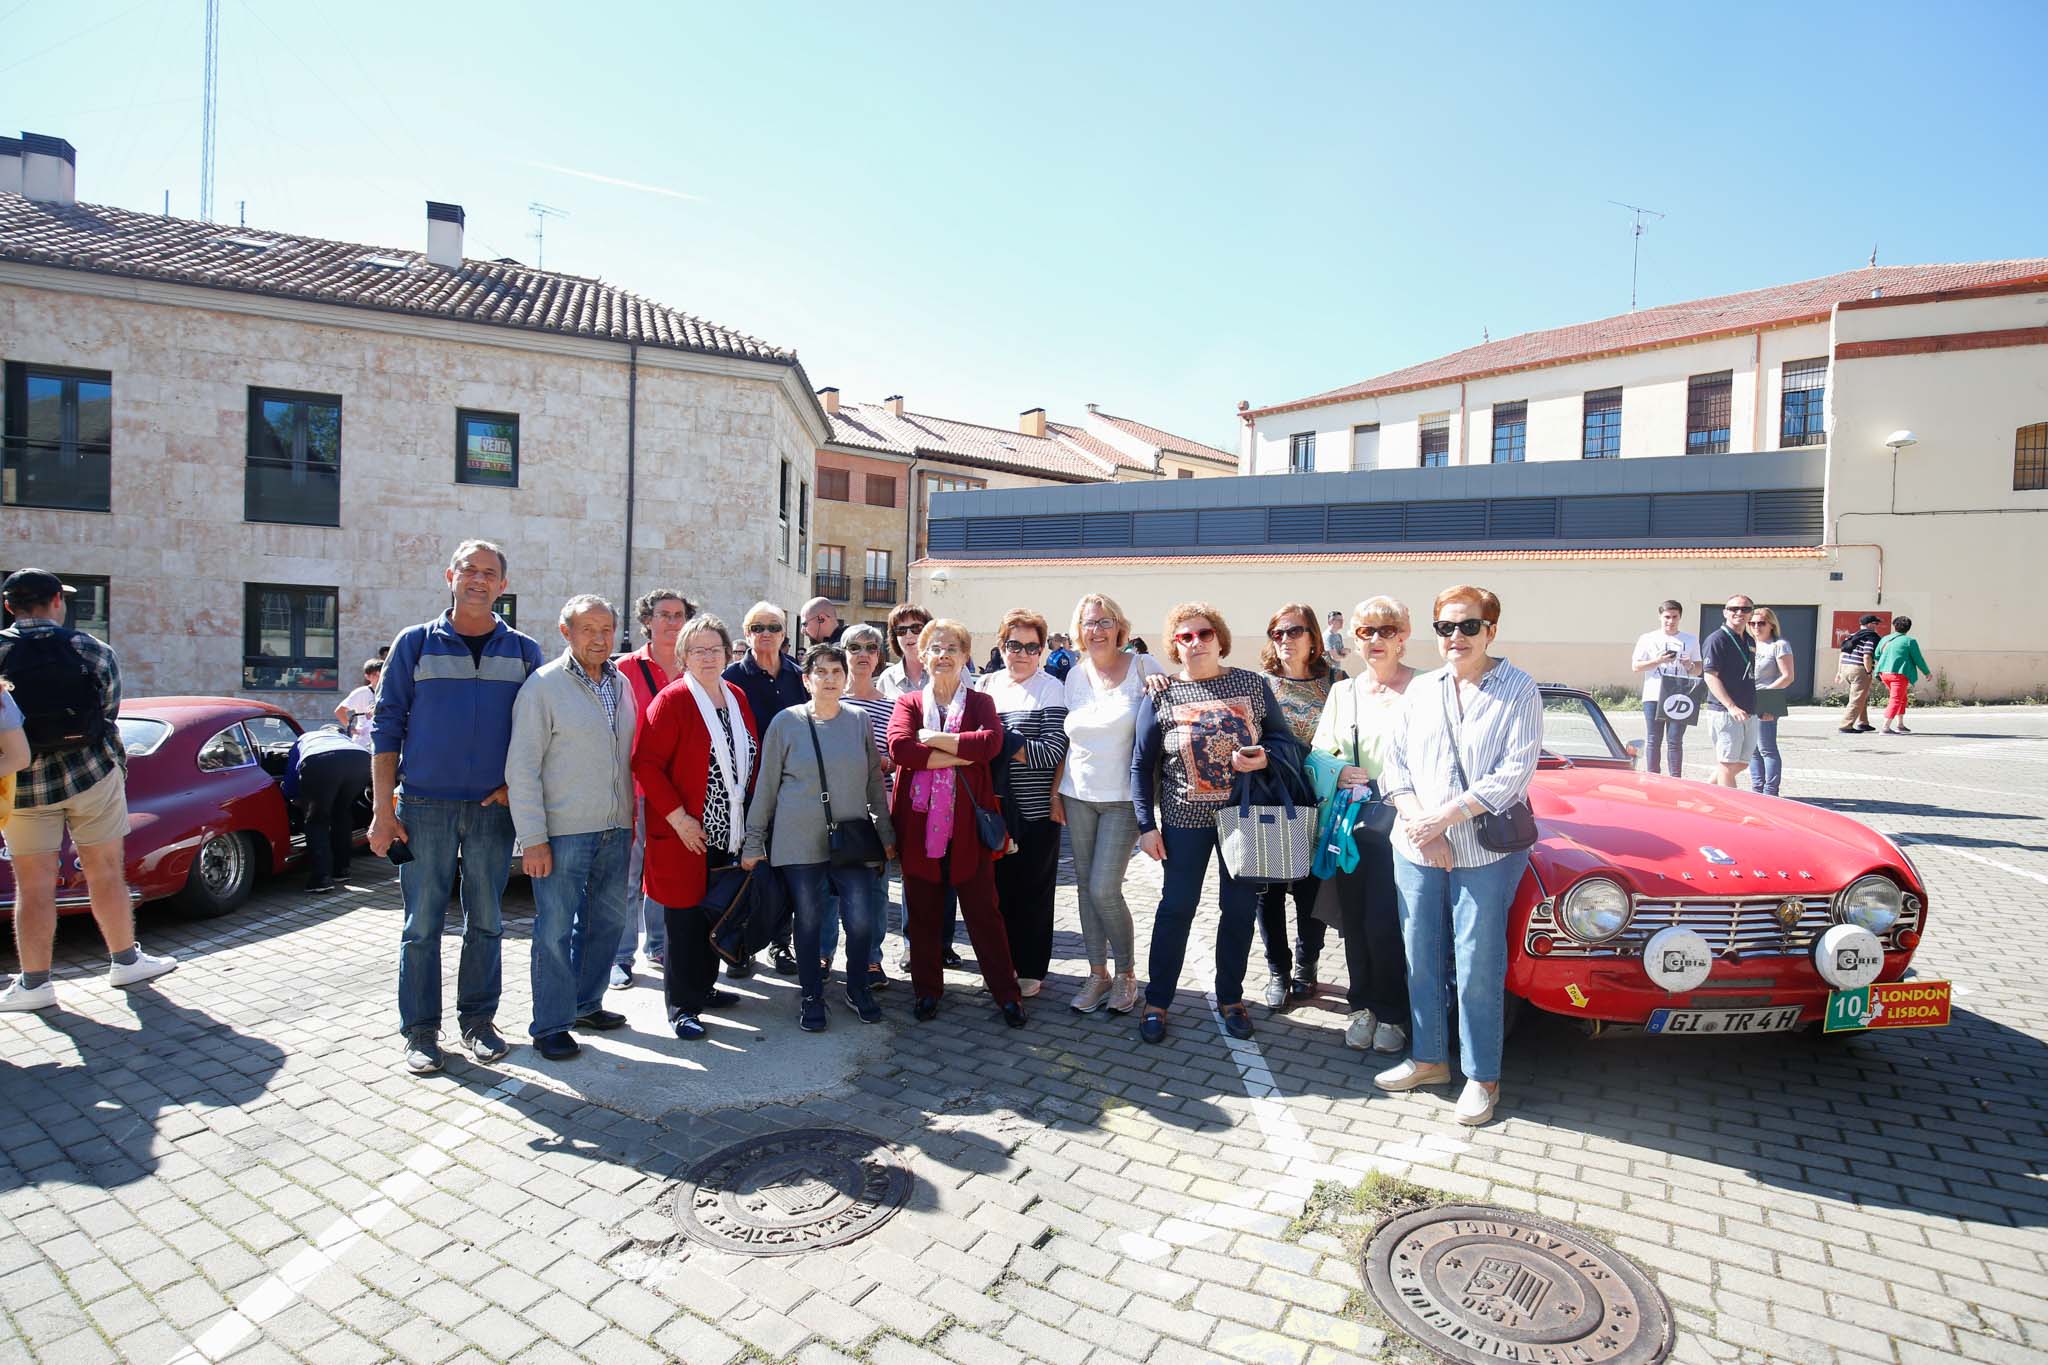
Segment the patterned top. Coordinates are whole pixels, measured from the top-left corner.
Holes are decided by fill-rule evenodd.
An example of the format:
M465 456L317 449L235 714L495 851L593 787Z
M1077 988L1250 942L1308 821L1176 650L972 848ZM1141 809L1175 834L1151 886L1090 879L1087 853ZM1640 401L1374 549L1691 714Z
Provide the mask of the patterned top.
M122 691L117 655L110 646L83 631L72 634L72 645L97 675L104 693L103 711L107 719L107 733L100 742L77 749L35 756L17 778L16 807L23 809L59 804L89 789L117 769L126 770L126 752L117 723ZM63 629L57 622L27 617L0 635L0 667L17 638L33 632Z
M857 708L867 718L873 745L880 757L887 761L888 755L887 729L895 707L895 697L886 694L868 698L857 697L848 693L841 696L842 703ZM893 786L893 772L884 776L885 786Z
M709 758L704 813L702 821L710 848L722 850L731 847L732 831L729 824L728 791L715 758ZM734 745L733 708L728 697L727 704L715 708L723 731L723 738L714 736L712 742L723 744L731 756L737 757L737 750ZM755 769L759 743L749 733L746 738L750 772Z
M1268 674L1268 680L1274 691L1283 716L1297 739L1306 747L1312 742L1320 716L1334 685L1347 676L1341 667L1325 660L1325 671L1312 678L1296 679L1278 674Z
M1269 717L1278 718L1278 705L1264 673L1230 667L1216 677L1197 682L1176 679L1154 698L1152 708L1139 714L1139 743L1133 767L1134 799L1141 829L1152 829L1151 808L1155 795L1165 824L1177 828L1213 828L1217 809L1229 801L1236 775L1229 760L1236 749L1260 745ZM1159 764L1156 782L1151 761Z
M1497 660L1474 689L1457 698L1447 668L1414 677L1403 695L1403 719L1379 780L1385 798L1413 793L1426 811L1434 811L1470 794L1496 815L1524 799L1539 757L1543 731L1543 705L1537 683L1526 672L1504 660ZM1459 869L1486 865L1508 856L1482 847L1471 819L1451 825L1446 834ZM1407 838L1405 823L1397 826L1393 842L1396 852L1414 864L1425 861ZM1452 759L1454 746L1469 787L1460 787Z
M565 669L597 698L605 714L608 728L616 732L618 719L620 673L611 659L607 658L602 665L598 680L592 681L583 667L572 655Z
M1006 760L1008 781L1020 815L1027 820L1050 820L1054 783L1065 760L1069 743L1064 724L1067 713L1065 684L1040 670L1020 684L1005 671L988 674L976 684L995 701L1006 732L1020 735L1025 743L1015 759Z

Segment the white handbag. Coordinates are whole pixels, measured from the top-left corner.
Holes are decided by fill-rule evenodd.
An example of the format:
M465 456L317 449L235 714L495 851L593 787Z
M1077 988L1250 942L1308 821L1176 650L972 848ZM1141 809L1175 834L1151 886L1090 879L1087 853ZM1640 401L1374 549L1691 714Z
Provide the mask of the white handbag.
M1298 807L1283 783L1277 783L1280 804L1253 804L1250 774L1239 774L1234 785L1235 802L1218 809L1216 821L1223 863L1234 879L1249 883L1291 883L1311 875L1317 817L1316 806Z

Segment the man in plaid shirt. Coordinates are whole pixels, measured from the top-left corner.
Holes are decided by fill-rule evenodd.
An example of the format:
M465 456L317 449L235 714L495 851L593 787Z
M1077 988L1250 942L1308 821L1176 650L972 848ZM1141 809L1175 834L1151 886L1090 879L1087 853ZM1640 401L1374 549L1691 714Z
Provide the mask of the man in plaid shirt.
M9 575L0 590L17 625L0 633L0 674L12 682L26 718L33 759L17 780L16 808L5 833L16 885L15 926L21 972L0 995L0 1011L40 1010L57 1003L50 975L56 920L56 888L62 844L68 829L86 877L93 913L111 953L110 984L128 988L175 969L176 959L142 953L134 935L132 906L124 874L124 841L127 828L125 753L117 723L121 694L118 660L109 645L63 625L69 588L47 571L30 568ZM50 681L74 673L68 702L76 709L85 688L95 689L101 714L96 725L87 708L82 738L48 736L66 717L48 711Z

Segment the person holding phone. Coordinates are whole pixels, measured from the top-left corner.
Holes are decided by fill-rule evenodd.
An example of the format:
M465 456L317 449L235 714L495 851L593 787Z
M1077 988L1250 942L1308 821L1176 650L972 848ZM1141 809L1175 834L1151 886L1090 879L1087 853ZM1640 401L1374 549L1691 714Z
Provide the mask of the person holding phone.
M1640 636L1633 651L1632 670L1643 677L1642 702L1647 734L1644 752L1644 771L1659 773L1660 752L1669 759L1664 768L1672 776L1683 776L1683 748L1686 726L1666 721L1660 707L1664 679L1698 676L1702 670L1700 643L1695 635L1680 628L1684 609L1678 601L1667 599L1659 605L1660 627Z
M1167 659L1182 666L1138 710L1132 768L1133 802L1143 853L1165 864L1164 885L1153 927L1140 1038L1147 1043L1162 1042L1211 856L1220 854L1216 811L1232 799L1237 775L1269 770L1301 805L1314 806L1314 795L1303 770L1304 748L1294 735L1265 675L1225 665L1232 639L1222 613L1206 602L1189 601L1174 606L1166 616ZM1214 993L1227 1033L1244 1040L1255 1032L1243 999L1243 983L1258 911L1258 887L1237 880L1221 865Z

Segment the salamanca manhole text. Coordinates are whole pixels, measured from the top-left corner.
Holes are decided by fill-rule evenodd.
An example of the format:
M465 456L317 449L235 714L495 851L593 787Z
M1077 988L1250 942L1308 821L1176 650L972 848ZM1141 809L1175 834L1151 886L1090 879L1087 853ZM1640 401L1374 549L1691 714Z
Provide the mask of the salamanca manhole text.
M675 1217L680 1231L695 1242L738 1254L757 1256L791 1255L841 1244L871 1233L894 1215L908 1197L912 1178L888 1143L865 1134L843 1129L800 1129L754 1138L723 1149L693 1166L676 1196Z
M1379 1225L1366 1246L1363 1269L1374 1298L1401 1329L1444 1359L1459 1362L1533 1361L1537 1365L1647 1365L1664 1360L1672 1348L1675 1328L1664 1297L1631 1261L1565 1223L1488 1206L1449 1204L1398 1215Z

